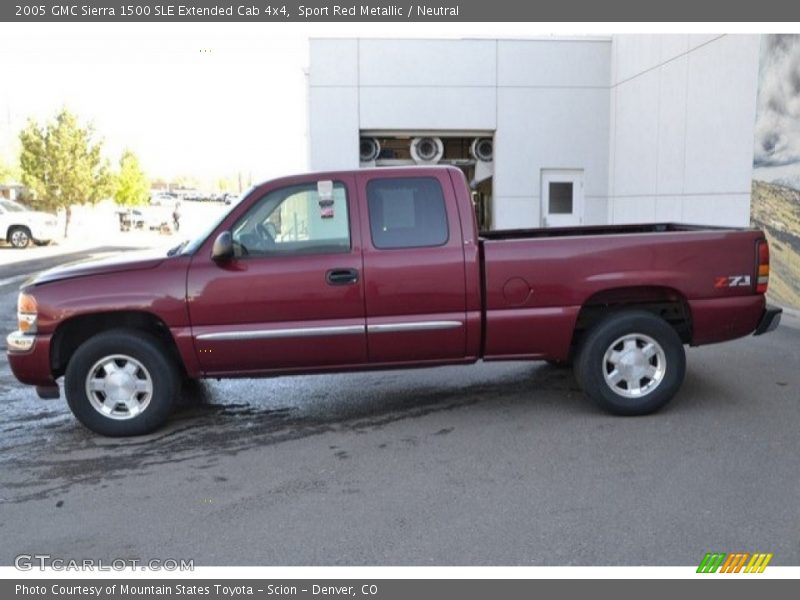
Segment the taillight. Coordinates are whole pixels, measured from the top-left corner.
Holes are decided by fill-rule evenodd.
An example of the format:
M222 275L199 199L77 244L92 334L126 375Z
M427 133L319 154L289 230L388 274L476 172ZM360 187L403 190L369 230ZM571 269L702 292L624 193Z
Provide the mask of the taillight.
M763 294L767 292L770 268L769 249L768 242L765 240L760 240L757 244L757 269L756 292Z

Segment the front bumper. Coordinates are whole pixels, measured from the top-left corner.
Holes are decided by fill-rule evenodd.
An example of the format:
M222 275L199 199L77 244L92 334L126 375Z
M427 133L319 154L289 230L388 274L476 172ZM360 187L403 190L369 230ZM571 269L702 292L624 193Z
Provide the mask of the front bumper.
M761 335L772 331L776 329L781 321L782 309L768 304L765 309L753 335Z
M36 386L51 387L56 385L50 363L50 346L51 336L46 334L27 335L17 331L7 336L7 357L12 373L22 383Z

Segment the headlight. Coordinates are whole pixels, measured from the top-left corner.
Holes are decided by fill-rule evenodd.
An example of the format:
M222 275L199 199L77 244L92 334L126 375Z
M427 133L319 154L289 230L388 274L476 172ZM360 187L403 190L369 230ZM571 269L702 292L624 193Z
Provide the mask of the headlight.
M38 307L35 299L31 294L20 293L18 297L17 311L18 321L18 330L23 333L30 334L36 333L37 329Z

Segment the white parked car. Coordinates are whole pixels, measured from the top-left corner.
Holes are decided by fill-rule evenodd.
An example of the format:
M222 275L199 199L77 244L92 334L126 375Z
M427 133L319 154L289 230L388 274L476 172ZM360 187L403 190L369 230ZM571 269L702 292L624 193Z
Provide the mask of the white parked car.
M0 198L0 237L16 248L25 248L32 242L41 245L47 244L56 236L57 222L56 217L51 214L31 210L23 205L11 200Z

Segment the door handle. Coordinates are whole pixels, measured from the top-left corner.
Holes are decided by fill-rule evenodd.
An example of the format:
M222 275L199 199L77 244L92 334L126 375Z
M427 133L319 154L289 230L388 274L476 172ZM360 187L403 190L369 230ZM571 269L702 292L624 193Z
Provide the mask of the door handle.
M359 278L359 274L357 269L333 269L326 272L326 282L330 285L349 285L357 283Z

